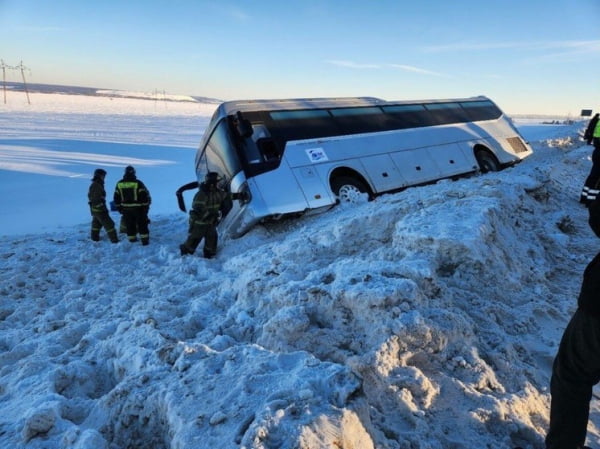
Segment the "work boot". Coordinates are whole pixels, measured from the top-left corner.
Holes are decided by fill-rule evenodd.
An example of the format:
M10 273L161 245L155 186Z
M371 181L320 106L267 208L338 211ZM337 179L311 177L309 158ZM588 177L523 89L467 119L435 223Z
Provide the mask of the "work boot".
M97 242L100 240L99 231L92 230L91 233L91 240Z
M149 238L141 238L141 242L143 246L145 246L149 245Z
M207 259L211 259L214 258L215 254L209 251L206 251L206 249L203 253L203 257Z
M184 245L186 244L181 244L179 247L181 256L188 255L194 254Z
M119 240L117 236L116 230L113 229L112 231L108 232L107 233L109 237L111 242L114 243L118 243L119 241Z

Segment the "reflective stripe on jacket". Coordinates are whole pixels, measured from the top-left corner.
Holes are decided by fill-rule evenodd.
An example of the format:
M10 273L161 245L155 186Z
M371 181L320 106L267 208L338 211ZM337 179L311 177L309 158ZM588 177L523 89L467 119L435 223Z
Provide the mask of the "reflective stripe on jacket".
M218 220L220 211L224 202L228 199L230 194L222 190L216 189L211 189L210 187L203 183L198 191L194 196L190 213L190 221L196 224L202 225L209 224L216 224Z
M126 208L131 207L150 206L151 198L149 193L143 182L137 180L127 180L123 179L116 184L114 196L115 204Z

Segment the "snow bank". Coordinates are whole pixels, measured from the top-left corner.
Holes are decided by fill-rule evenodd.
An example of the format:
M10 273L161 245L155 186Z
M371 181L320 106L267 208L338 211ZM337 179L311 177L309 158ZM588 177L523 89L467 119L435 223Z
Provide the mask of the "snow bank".
M587 212L576 200L590 165L590 148L581 146L576 125L542 140L532 141L536 153L513 169L411 189L351 208L339 207L325 214L255 228L241 239L222 241L216 260L179 256L178 244L184 239L188 220L182 213L153 214L150 246L89 242L87 222L54 232L4 238L0 243L0 402L0 446L32 448L186 448L193 447L265 449L370 448L426 449L489 447L541 448L548 422L550 368L562 330L573 311L583 268L596 253L597 241L586 225ZM592 404L589 444L598 443L599 409Z

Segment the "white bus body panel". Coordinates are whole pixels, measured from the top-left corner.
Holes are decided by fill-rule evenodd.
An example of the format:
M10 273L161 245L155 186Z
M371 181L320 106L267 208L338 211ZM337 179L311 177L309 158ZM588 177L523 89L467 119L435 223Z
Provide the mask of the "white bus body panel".
M513 138L520 135L509 126L495 121L484 125L467 124L389 131L375 134L346 136L291 142L287 144L282 162L278 169L247 180L253 194L252 205L244 216L241 210L231 232L235 235L241 235L263 218L303 212L335 204L336 200L329 185L329 176L335 168L346 167L354 170L364 176L373 191L379 193L476 171L479 167L472 148L479 144L492 150L502 165L522 159L531 153L531 149L517 155L503 136ZM485 128L491 128L498 138L492 138Z
M296 171L299 167L318 166L320 186L324 185L328 186L328 173L336 167L349 167L362 174L369 182L374 192L381 192L475 171L478 167L472 148L478 143L486 146L496 153L501 164L515 160L515 155L507 153L498 143L494 143L489 134L480 127L476 132L467 125L453 125L431 128L409 129L383 132L375 134L355 135L291 142L287 144L283 159ZM301 178L297 180L304 186ZM325 174L323 167L328 167Z
M231 192L240 192L246 182L252 197L249 204L241 205L235 200L233 208L220 224L220 228L236 237L242 235L262 219L300 213L333 205L337 201L329 185L332 172L339 168L352 169L364 178L375 194L477 171L479 167L475 154L476 147L484 147L492 152L503 167L512 164L530 155L532 151L507 116L492 120L423 127L292 141L287 142L280 165L275 169L247 179L243 173L238 173L231 182ZM261 100L255 101L223 103L214 118L231 114L238 110L284 110L305 107L328 107L387 104L384 100L369 98L349 99L273 100L271 104Z

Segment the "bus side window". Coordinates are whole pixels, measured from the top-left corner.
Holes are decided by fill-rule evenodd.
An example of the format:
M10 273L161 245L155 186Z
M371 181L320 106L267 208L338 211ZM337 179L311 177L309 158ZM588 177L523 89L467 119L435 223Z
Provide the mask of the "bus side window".
M280 159L281 155L277 149L276 145L273 139L269 137L264 137L258 139L256 143L259 149L265 160L269 161L272 160L276 160Z

